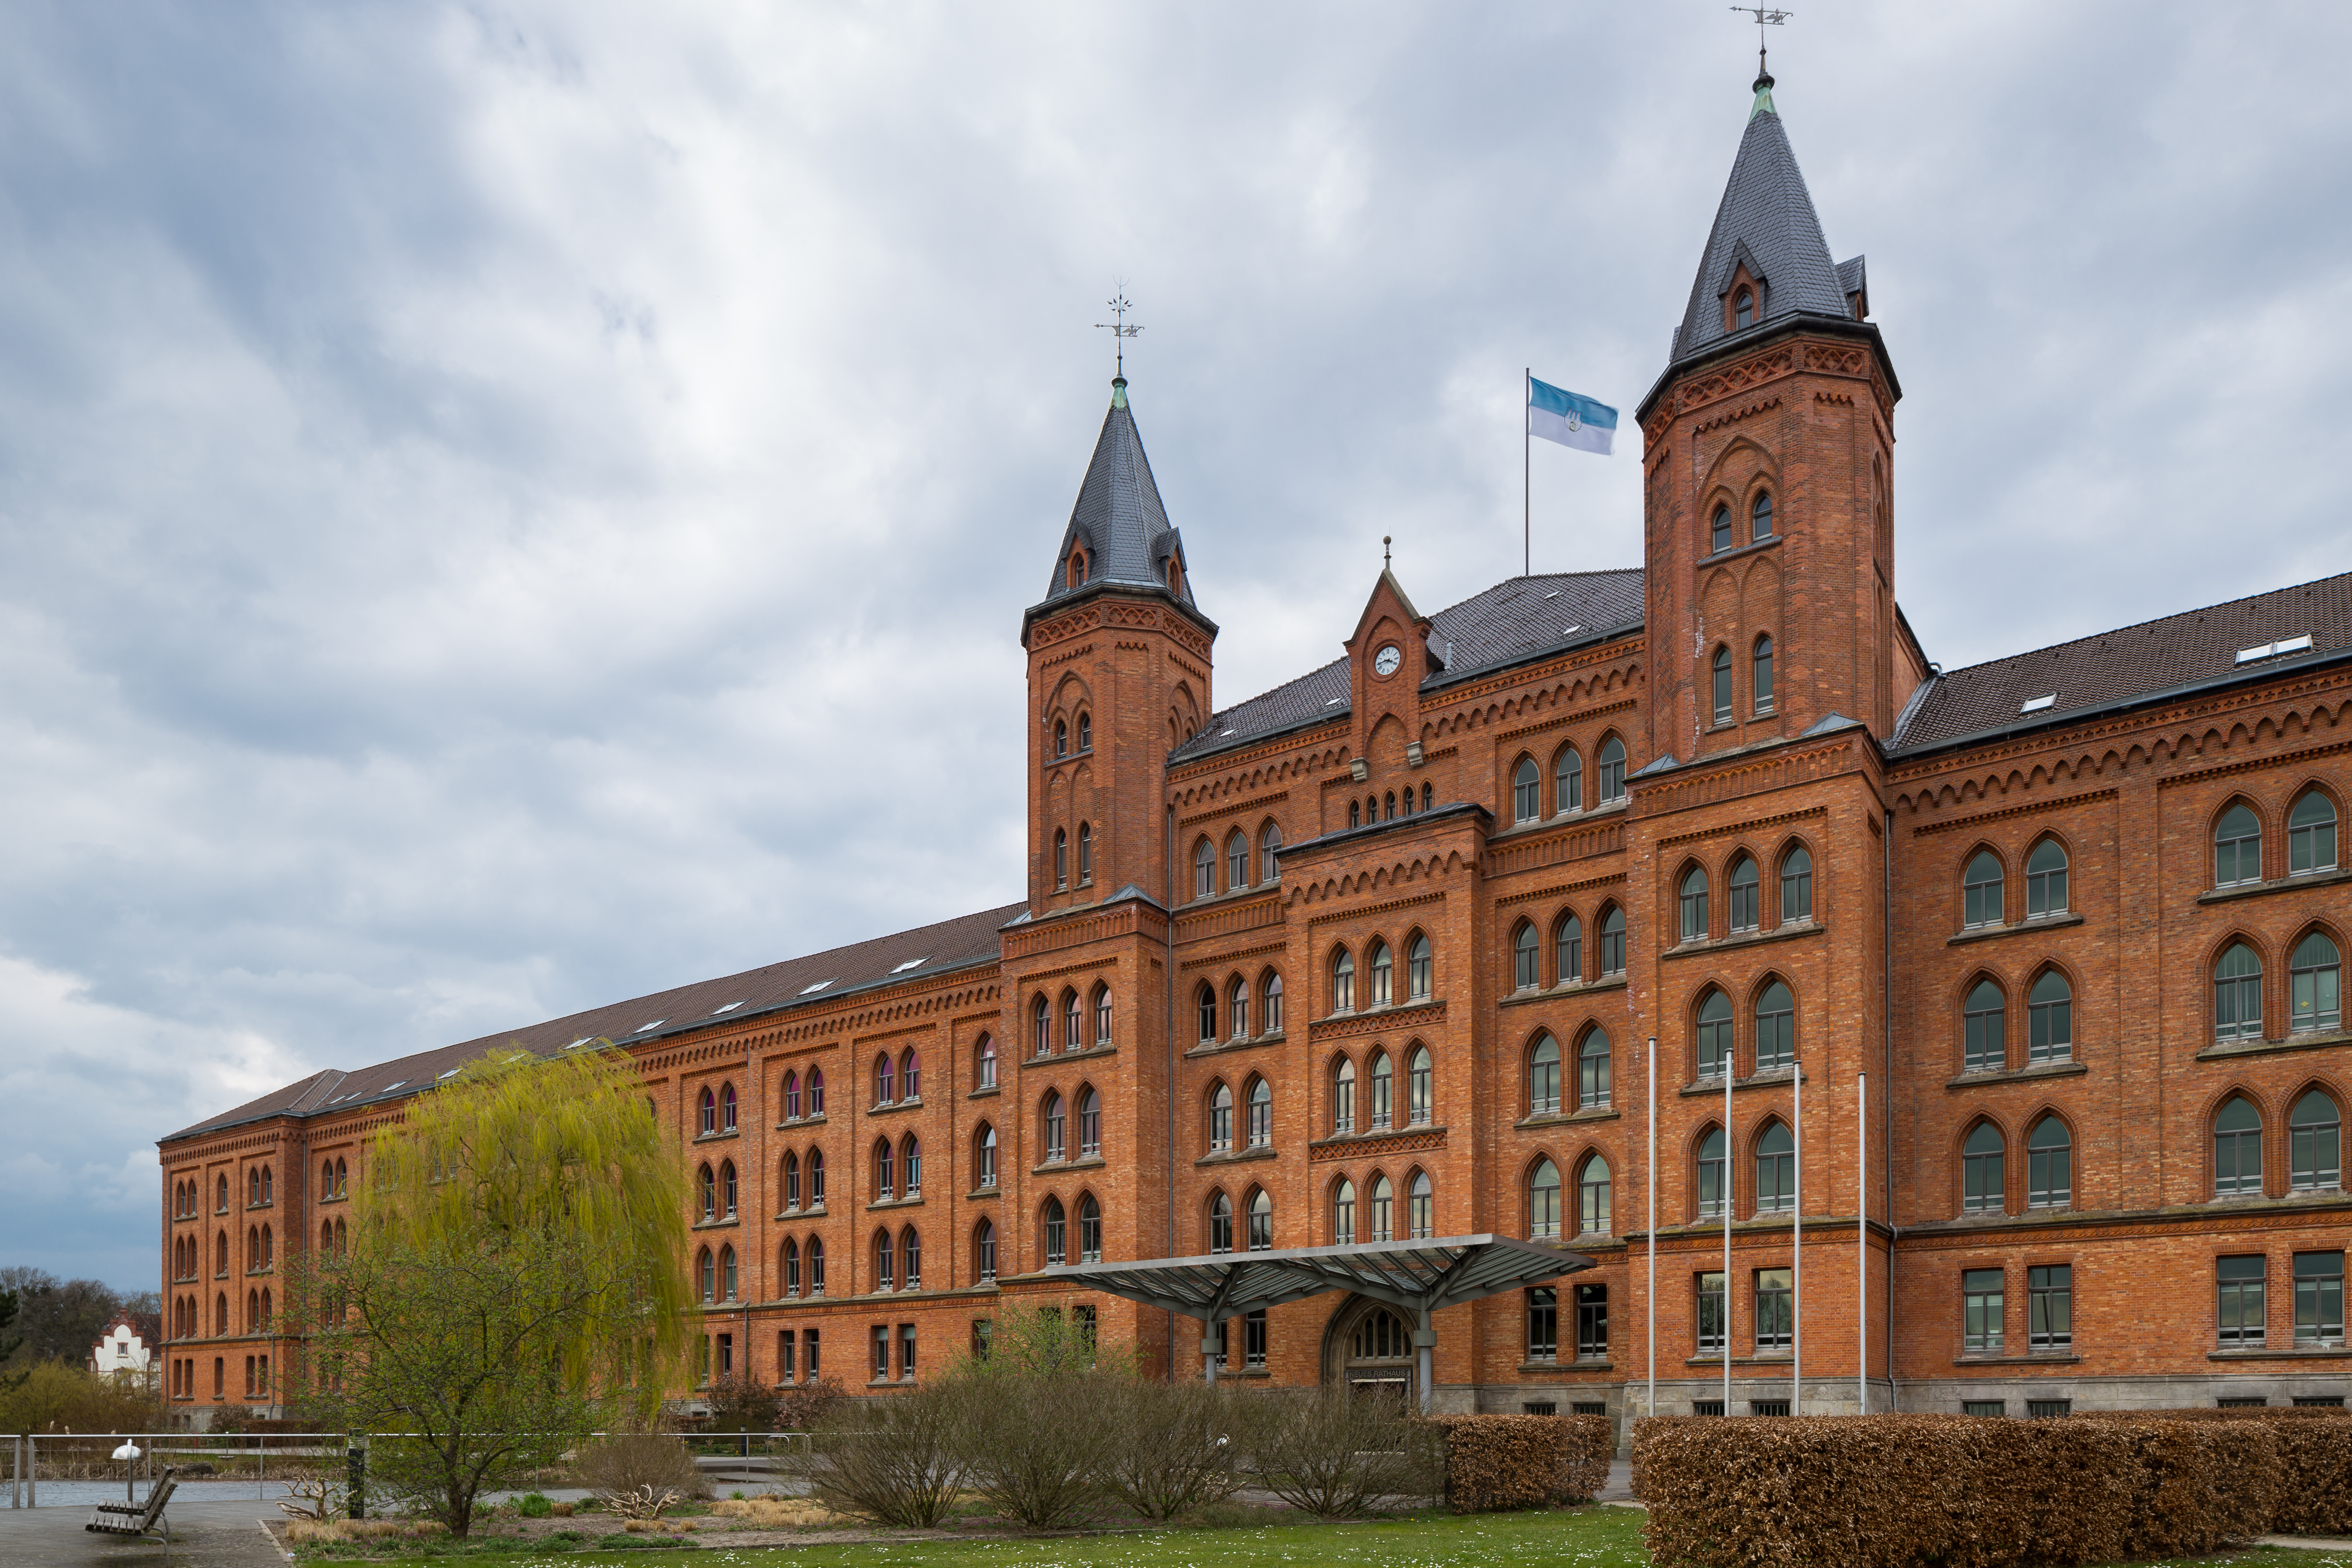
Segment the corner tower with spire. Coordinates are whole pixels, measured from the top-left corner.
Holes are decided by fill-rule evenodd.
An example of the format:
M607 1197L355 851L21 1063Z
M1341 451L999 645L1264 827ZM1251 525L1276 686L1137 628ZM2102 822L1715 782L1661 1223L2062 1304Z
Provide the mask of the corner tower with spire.
M1884 741L1923 670L1895 611L1892 512L1892 412L1901 392L1878 328L1870 321L1864 258L1834 261L1765 74L1757 78L1749 117L1663 375L1636 411L1643 431L1650 754L1686 761L1799 734L1836 716L1859 721Z
M1212 710L1211 654L1217 629L1194 602L1181 532L1170 522L1146 456L1122 376L1113 381L1111 400L1040 602L1024 615L1023 639L1029 665L1030 906L1034 916L1102 901L1129 885L1163 903L1171 897L1163 805L1167 755L1193 736Z

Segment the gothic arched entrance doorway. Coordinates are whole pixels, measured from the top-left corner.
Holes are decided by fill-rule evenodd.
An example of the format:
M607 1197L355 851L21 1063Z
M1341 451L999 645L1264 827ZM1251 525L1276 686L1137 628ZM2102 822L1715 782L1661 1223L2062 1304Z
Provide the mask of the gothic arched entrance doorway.
M1356 1296L1334 1314L1326 1331L1322 1376L1326 1384L1344 1384L1361 1391L1389 1394L1410 1405L1417 1399L1415 1349L1407 1315L1386 1304Z

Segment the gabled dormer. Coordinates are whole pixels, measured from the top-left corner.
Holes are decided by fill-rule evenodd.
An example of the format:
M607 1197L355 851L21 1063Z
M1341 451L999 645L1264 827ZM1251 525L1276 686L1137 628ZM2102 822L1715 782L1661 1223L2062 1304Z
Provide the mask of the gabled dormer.
M1353 727L1350 742L1352 795L1374 800L1419 786L1421 758L1421 688L1427 678L1443 667L1430 643L1431 621L1421 615L1391 569L1384 565L1346 647Z

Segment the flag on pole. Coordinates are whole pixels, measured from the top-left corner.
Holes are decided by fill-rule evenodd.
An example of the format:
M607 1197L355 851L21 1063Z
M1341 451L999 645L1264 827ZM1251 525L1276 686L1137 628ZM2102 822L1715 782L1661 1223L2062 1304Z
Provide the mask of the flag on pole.
M1618 410L1590 398L1528 377L1528 430L1530 434L1574 448L1606 455L1611 453Z

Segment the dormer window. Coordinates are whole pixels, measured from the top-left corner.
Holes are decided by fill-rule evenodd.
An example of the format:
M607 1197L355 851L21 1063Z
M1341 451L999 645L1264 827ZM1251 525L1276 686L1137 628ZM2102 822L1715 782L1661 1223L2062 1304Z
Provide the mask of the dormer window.
M1168 563L1167 571L1168 586L1171 593L1181 593L1181 570L1180 562L1172 554Z
M1087 580L1088 574L1087 557L1083 550L1074 550L1069 558L1067 574L1067 586L1074 588L1083 585Z
M1742 287L1736 294L1733 306L1735 330L1748 327L1753 324L1755 318L1755 297L1750 289Z

